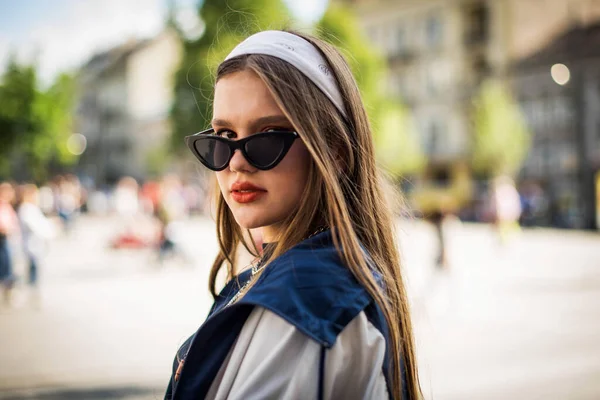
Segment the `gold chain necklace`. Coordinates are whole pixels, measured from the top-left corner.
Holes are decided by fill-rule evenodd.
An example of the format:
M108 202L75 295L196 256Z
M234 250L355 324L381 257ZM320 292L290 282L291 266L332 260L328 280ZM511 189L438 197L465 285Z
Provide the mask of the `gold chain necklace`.
M251 276L226 305L226 307L232 304L240 298L248 288L253 281L254 280L254 276L264 269L266 265L265 264L261 264L263 260L261 256L256 259L250 265L243 269L246 270L251 265ZM304 239L302 240L306 240L326 230L328 227L321 227Z

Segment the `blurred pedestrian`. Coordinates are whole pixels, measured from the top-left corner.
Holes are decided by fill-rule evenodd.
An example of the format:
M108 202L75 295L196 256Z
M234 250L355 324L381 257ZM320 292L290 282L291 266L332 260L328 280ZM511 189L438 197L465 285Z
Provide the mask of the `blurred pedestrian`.
M50 215L54 213L55 209L54 198L51 186L46 185L39 188L39 206L42 212L46 215Z
M546 221L549 209L549 202L546 194L540 184L534 181L526 181L521 186L520 192L521 194L521 215L519 223L523 226L528 226L543 225Z
M78 211L81 204L81 190L77 178L73 175L68 175L66 176L57 176L55 188L56 192L56 202L58 216L62 222L65 233L69 233L71 230Z
M160 183L159 200L155 216L159 222L158 259L161 264L169 254L171 256L178 255L186 263L190 261L181 242L181 222L188 214L188 210L186 200L181 182L177 176L173 175L165 175Z
M13 203L15 199L15 191L12 185L6 181L0 184L0 283L3 293L3 301L5 305L10 305L12 301L12 294L16 280L13 269L13 260L11 252L10 240L14 235L18 233L18 219L15 211L13 207Z
M376 167L371 130L359 90L346 61L335 47L311 36L279 31L266 31L255 34L236 47L218 68L214 95L212 128L186 138L189 148L205 167L217 173L216 209L217 234L220 249L210 274L210 288L215 300L207 321L177 352L171 381L165 399L273 399L277 398L336 399L421 399L418 380L410 316L401 274L399 256L393 234L393 216L385 200L382 180ZM240 269L236 262L239 248L253 249L249 231L260 229L263 251L250 266ZM216 288L216 279L224 268L230 280L219 293Z
M182 192L188 214L198 214L202 213L203 209L203 195L202 190L200 186L196 184L192 184L191 182L185 182L182 187Z
M140 210L138 191L139 187L137 181L132 177L126 176L119 180L115 188L113 195L113 202L114 208L125 224L127 228L131 228L137 215Z
M48 239L52 238L55 234L55 230L52 223L42 212L39 206L39 192L36 186L32 184L26 184L21 189L21 203L18 209L18 216L21 229L22 241L25 253L28 263L28 281L31 291L32 301L35 306L40 306L40 297L38 288L39 270L43 255L46 249Z
M428 218L434 226L438 245L437 254L435 262L436 267L445 270L449 268L448 255L447 242L445 232L445 223L447 216L445 212L441 209L433 212L428 217Z
M518 222L521 215L521 200L518 192L512 179L505 176L500 176L495 179L493 183L493 206L495 218L495 226L501 243L504 244L508 241L509 237L520 229Z
M148 180L143 184L139 194L140 196L140 202L142 206L144 213L150 215L154 215L157 209L160 202L160 183L155 180Z
M139 195L139 186L134 177L126 176L119 180L113 194L113 207L119 217L120 227L116 232L111 244L112 248L141 248L147 245L146 241L140 236L136 229L137 219L141 210Z

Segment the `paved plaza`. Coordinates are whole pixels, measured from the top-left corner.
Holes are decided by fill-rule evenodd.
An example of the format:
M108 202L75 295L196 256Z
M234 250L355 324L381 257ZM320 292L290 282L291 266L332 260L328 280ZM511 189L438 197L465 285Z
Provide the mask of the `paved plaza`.
M433 266L437 243L431 226L417 221L400 221L398 234L414 317L423 387L426 399L600 399L600 234L537 229L523 231L503 245L489 226L450 222L446 228L449 239L451 269L442 272ZM153 250L111 250L108 245L120 222L116 218L80 217L71 233L54 240L44 262L41 280L41 305L37 309L23 286L16 294L14 308L0 310L0 399L162 399L176 348L200 325L212 301L207 292L207 276L216 248L213 222L199 216L183 223L179 230L184 257L166 260L161 266ZM140 224L140 229L151 229L151 224Z

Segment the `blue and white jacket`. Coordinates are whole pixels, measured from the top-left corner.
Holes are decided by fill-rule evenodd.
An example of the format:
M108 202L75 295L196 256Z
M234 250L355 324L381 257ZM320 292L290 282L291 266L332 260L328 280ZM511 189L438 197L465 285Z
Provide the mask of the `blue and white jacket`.
M179 350L173 366L173 373L165 396L167 400L209 399L391 399L388 373L387 326L382 312L371 296L343 264L333 244L331 232L325 231L300 243L270 263L265 269L253 287L236 303L225 306L252 274L249 269L227 283L214 303L207 319Z

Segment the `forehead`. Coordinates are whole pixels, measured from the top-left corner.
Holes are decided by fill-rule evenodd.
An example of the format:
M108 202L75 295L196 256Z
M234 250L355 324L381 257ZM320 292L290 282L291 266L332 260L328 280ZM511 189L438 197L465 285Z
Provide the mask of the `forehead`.
M220 78L215 87L215 91L213 107L213 115L215 119L225 119L235 123L243 123L247 120L265 115L272 115L283 114L272 95L265 84L253 71L248 70L244 70L226 75Z

